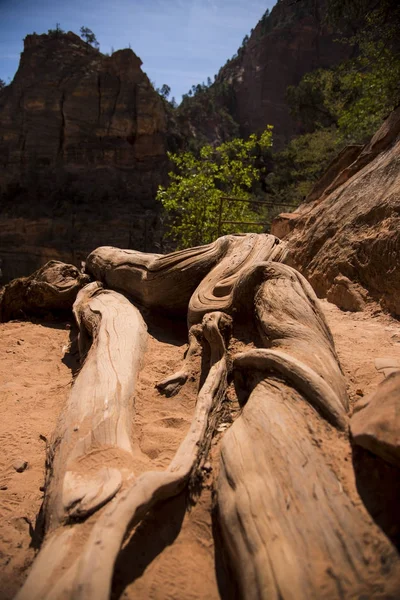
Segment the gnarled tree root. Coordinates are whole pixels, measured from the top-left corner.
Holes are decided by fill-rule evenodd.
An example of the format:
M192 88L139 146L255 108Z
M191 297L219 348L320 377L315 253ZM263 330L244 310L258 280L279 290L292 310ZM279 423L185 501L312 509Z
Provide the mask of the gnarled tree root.
M47 541L37 560L27 581L18 595L17 600L30 600L66 598L72 600L108 600L110 594L113 568L125 534L129 526L137 524L157 501L177 495L186 485L202 454L202 449L207 442L207 436L213 434L208 429L208 420L211 413L221 401L226 390L227 364L225 342L220 330L225 329L230 320L225 314L216 312L203 317L203 334L210 347L210 370L199 393L195 411L190 428L166 472L147 472L138 477L133 483L118 493L112 501L99 513L83 546L77 556L67 561L66 556L71 549L72 533L74 528L58 530ZM47 572L42 573L48 560L53 570L51 578Z
M323 422L318 415L312 413L301 395L280 381L260 381L256 377L253 389L241 415L223 437L220 473L218 483L218 510L223 539L240 592L239 597L248 600L339 600L366 597L389 598L399 584L395 571L398 560L396 552L382 535L379 541L370 535L373 524L352 502L343 489L320 448L313 442L310 426L320 431ZM385 563L385 573L380 567Z
M276 373L282 377L284 381L292 386L305 396L312 406L318 409L327 420L340 429L347 430L348 422L345 409L332 389L323 378L307 365L287 354L278 350L260 349L255 349L240 354L235 357L233 365L234 369L245 371L254 369L259 371Z

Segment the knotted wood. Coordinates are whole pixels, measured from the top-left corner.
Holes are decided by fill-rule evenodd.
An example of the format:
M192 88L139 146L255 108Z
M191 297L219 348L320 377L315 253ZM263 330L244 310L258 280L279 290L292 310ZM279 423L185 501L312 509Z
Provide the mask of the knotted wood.
M148 308L159 308L165 311L187 316L189 324L201 323L202 318L207 312L218 311L230 312L235 283L244 269L260 261L275 260L283 260L287 245L274 236L265 234L226 235L207 245L175 252L167 255L147 254L131 250L122 250L110 247L101 247L92 252L86 260L86 269L95 278L104 282L107 286L128 294L135 301Z
M133 478L132 463L132 430L136 378L146 348L147 333L146 326L138 310L122 295L102 288L101 284L91 283L80 291L74 305L74 313L80 329L80 349L85 362L73 386L66 406L60 418L49 449L47 481L44 510L47 533L43 548L24 586L18 595L19 599L51 598L56 577L76 553L79 546L79 524L69 528L70 525L85 518L106 503L125 485Z
M338 435L328 426L328 421L340 429L347 430L347 399L344 380L337 359L331 335L312 289L301 275L288 266L275 263L263 263L245 272L236 289L237 303L242 307L249 296L250 282L253 287L255 319L264 348L253 349L236 356L233 364L239 397L244 404L243 412L223 438L218 486L218 507L223 538L242 598L249 600L284 600L335 599L368 597L372 584L383 593L392 585L396 576L392 567L398 562L395 551L384 540L379 551L388 567L385 578L381 576L379 561L373 559L377 550L365 544L372 522L351 502L331 468L320 444L327 436Z

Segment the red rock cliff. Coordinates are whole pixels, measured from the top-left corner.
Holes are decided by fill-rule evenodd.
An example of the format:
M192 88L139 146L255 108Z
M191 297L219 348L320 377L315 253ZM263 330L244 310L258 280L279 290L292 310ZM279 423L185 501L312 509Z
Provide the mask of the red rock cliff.
M247 136L252 133L261 133L269 123L274 126L274 146L279 149L295 135L302 132L302 125L292 119L286 96L287 87L299 83L304 74L317 68L327 68L338 63L348 56L350 50L349 46L338 42L339 33L330 30L326 23L327 0L302 0L298 2L290 0L278 0L269 17L261 19L250 36L249 40L238 52L238 56L229 61L219 72L216 84L229 84L230 94L224 93L223 101L234 119L238 124L242 135Z
M56 37L36 34L27 36L18 71L11 85L6 87L0 96L0 157L3 168L0 173L0 189L4 194L1 211L0 256L6 278L22 274L28 265L38 267L27 248L36 248L35 254L43 255L43 248L60 249L64 258L72 260L71 248L82 257L98 243L130 243L143 248L145 211L154 209L154 197L158 184L166 178L166 117L163 103L141 68L141 60L129 49L117 51L110 57L101 54L70 32ZM24 219L23 228L18 220L19 244L11 232L16 224L15 218ZM114 228L105 226L109 220L114 220ZM84 227L91 228L90 236Z

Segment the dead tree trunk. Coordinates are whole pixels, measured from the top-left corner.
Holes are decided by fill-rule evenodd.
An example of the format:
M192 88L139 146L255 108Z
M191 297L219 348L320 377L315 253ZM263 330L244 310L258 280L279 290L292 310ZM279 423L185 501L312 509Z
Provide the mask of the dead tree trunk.
M226 390L227 362L224 336L230 328L230 319L222 313L213 313L204 317L202 329L204 337L210 348L210 361L208 375L198 395L196 407L191 426L168 469L163 472L145 472L135 480L128 468L123 481L122 472L118 478L115 468L102 470L97 479L82 476L82 483L76 490L77 501L72 506L74 518L93 512L115 495L114 501L88 523L82 524L71 522L69 527L54 527L61 522L60 515L71 515L70 505L63 504L60 510L60 496L64 500L65 496L60 493L60 479L57 475L57 470L68 474L71 463L68 451L63 452L64 461L59 461L52 477L54 492L49 494L47 509L50 518L51 530L24 586L18 595L16 600L55 600L61 598L73 600L109 600L114 565L128 527L139 522L156 502L178 494L184 488L195 469L213 432L208 426L210 414L218 408ZM91 302L87 305L78 297L77 302L82 301L75 309L81 328L83 324L95 336L84 367L78 378L82 378L81 391L90 393L84 382L96 383L84 373L86 365L90 371L100 362L105 381L98 371L101 394L95 391L93 396L103 409L104 398L120 394L120 388L104 390L105 382L109 382L110 369L119 373L121 366L127 378L132 376L134 385L135 365L129 367L121 353L134 353L136 360L140 359L144 330L142 321L136 324L136 331L129 332L121 305L115 302L121 296L113 292L101 291L104 295L115 296L108 307L114 316L121 314L121 323L112 322L117 337L133 334L133 348L129 349L129 341L110 347L108 327L104 328L105 335L101 336L101 325L98 321L98 313L104 318L104 306L109 298L100 297L101 302ZM122 427L131 421L120 403L120 410L111 411L117 420L112 430L117 436L107 439L104 450L108 450L111 441L113 451L126 452L128 439ZM79 440L78 449L72 444L72 466L83 456L83 464L90 462L93 438L91 425L87 424L85 437ZM70 426L77 422L73 417L76 412L75 397L72 393L67 411L73 418L67 419ZM95 295L98 284L90 284L80 294ZM66 434L66 448L71 449L67 428L63 425L61 445ZM76 488L70 488L70 475L67 479L68 501ZM91 424L97 424L96 411ZM101 428L100 437L100 442L104 433ZM135 315L137 310L130 304ZM92 348L95 343L97 352Z
M311 288L300 274L285 265L271 263L257 266L244 275L237 297L248 295L247 281L262 280L255 294L255 313L261 339L266 348L254 349L237 356L234 362L240 396L247 398L242 414L223 438L218 493L218 506L223 537L242 597L248 600L272 599L281 600L337 599L367 597L373 587L383 594L394 581L393 567L397 561L396 554L384 540L379 548L389 569L383 578L379 562L373 558L377 551L366 542L372 523L354 506L331 469L323 449L324 438L336 435L325 419L340 429L347 429L346 409L347 401L343 378L336 357L330 333Z
M135 381L145 343L145 326L137 309L123 296L91 283L79 293L74 310L80 329L80 351L87 358L76 381L54 437L45 507L47 535L42 549L17 600L109 600L113 570L127 528L139 522L154 504L183 490L213 436L209 418L222 399L226 386L228 362L224 333L234 318L258 330L256 347L233 358L233 368L243 412L223 438L218 486L218 507L223 538L243 599L293 600L359 598L363 596L388 597L398 559L385 539L380 537L379 547L367 543L371 521L346 495L328 462L323 439L348 435L346 387L327 324L311 287L299 273L282 263L286 249L274 236L251 234L238 236L226 236L207 246L161 256L104 247L93 252L86 261L89 272L109 286L126 293L146 307L187 315L190 343L189 360L203 334L211 354L208 374L199 393L191 427L166 472L148 471L135 479L131 467L131 431ZM188 363L179 372L160 383L160 389L173 395L188 377Z
M72 526L77 520L82 520L110 500L122 486L126 486L133 477L132 467L131 424L133 420L135 382L145 349L147 336L146 326L138 310L125 298L116 292L105 290L97 283L91 283L80 291L74 305L74 312L80 328L80 348L86 360L74 384L66 407L59 420L49 452L50 471L48 472L45 502L46 537L43 548L18 598L50 598L59 575L76 555L83 534L79 524Z

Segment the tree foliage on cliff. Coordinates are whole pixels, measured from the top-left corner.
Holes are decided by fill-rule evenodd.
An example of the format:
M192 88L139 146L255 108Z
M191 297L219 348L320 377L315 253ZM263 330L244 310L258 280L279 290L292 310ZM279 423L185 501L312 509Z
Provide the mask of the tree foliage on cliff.
M273 171L266 177L267 191L271 200L296 206L302 202L325 170L340 147L335 127L320 129L312 133L299 136L295 138L281 151L273 156Z
M373 134L385 117L400 102L400 56L396 54L382 41L361 40L359 44L359 54L351 60L344 62L334 69L328 70L320 69L305 75L298 86L288 88L288 97L294 115L302 120L307 129L312 130L333 125L337 127L338 139L345 143L364 143Z
M272 144L272 129L269 125L259 137L253 134L246 140L238 138L214 148L208 145L202 147L198 156L191 152L168 155L175 169L169 173L170 185L166 188L160 186L157 196L170 218L169 236L182 248L208 243L214 240L218 235L218 228L221 200L222 196L227 195L251 200L251 190L260 177L261 171L259 159L264 152L268 152ZM232 203L224 202L221 216L222 220L243 221L256 221L261 219L250 207L248 203ZM258 226L234 225L226 225L223 233L254 231Z
M267 181L272 195L280 201L290 201L298 204L303 200L336 153L348 144L365 144L379 127L385 118L400 102L400 50L398 39L400 16L400 5L392 0L330 0L328 7L328 22L344 35L342 42L352 45L353 56L332 69L319 69L306 74L297 86L288 88L287 96L294 116L307 133L292 140L284 150L274 156L274 169Z
M97 49L99 48L99 43L95 35L92 30L87 27L83 26L80 29L80 35L83 40L88 44L92 46Z

